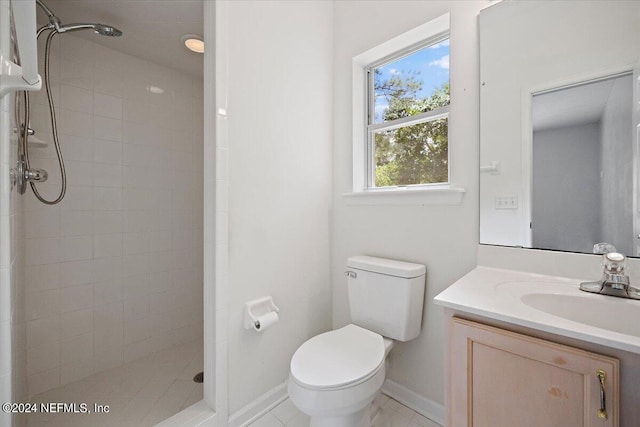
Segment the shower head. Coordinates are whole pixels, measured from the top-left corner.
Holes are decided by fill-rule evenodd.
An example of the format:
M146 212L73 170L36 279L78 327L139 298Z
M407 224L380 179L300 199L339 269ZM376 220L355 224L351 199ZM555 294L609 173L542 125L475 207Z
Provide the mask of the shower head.
M102 24L96 23L74 23L62 25L56 30L61 33L89 29L93 30L97 34L112 37L117 37L123 35L122 31L118 30L118 29L109 25Z

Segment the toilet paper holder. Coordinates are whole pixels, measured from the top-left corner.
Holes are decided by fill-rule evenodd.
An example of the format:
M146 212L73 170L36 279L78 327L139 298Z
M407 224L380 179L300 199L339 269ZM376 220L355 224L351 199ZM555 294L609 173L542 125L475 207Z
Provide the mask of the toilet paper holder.
M258 331L261 329L260 319L272 312L279 313L279 308L275 305L271 296L264 297L249 301L244 304L244 320L243 324L245 329L254 329Z

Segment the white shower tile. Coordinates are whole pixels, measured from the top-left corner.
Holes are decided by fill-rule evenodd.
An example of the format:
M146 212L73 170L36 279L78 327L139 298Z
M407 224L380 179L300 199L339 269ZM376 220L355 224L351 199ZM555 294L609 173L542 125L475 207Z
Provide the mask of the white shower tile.
M115 303L123 301L124 297L124 287L122 278L108 281L96 283L94 285L94 306L101 306Z
M123 242L123 233L116 233L114 234L97 234L93 236L93 254L95 258L114 257L123 255L123 251L124 247Z
M169 231L150 231L149 234L149 250L152 252L168 251L172 249L172 233Z
M91 162L77 161L66 161L65 165L67 172L67 179L68 185L73 186L80 186L89 187L93 185L93 165Z
M60 291L60 310L62 314L69 312L91 308L93 305L93 284L86 284L63 288Z
M60 86L60 107L66 109L83 113L92 114L93 110L93 92L90 90L75 86L74 86L64 84Z
M93 190L89 187L68 186L65 197L60 204L60 208L62 211L77 210L89 210L93 209Z
M149 121L149 105L145 102L135 99L127 98L123 100L124 112L123 116L124 120L131 122L138 123L145 123Z
M94 81L94 70L91 64L85 61L77 61L65 60L60 63L59 83L66 84L80 87L92 90Z
M123 343L123 324L121 320L119 323L115 322L111 322L108 327L100 327L96 326L94 344L95 352L96 356L101 353L108 352L113 349L118 348L122 351Z
M96 351L104 349L108 347L110 343L101 342L106 339L111 339L114 345L122 345L123 329L123 301L117 302L100 306L94 308L94 327L95 331L101 331L100 334L96 334L96 346Z
M73 61L79 58L93 58L94 44L89 41L76 37L65 37L60 39L60 57L63 59Z
M60 260L64 262L67 261L74 261L87 259L91 259L93 255L93 237L89 235L82 236L64 237L60 239Z
M89 376L94 373L94 365L93 356L89 359L77 360L69 364L65 365L63 364L60 369L60 373L61 385L65 385L70 383L76 381L80 380Z
M123 232L124 231L124 213L121 211L95 211L93 214L93 229L95 234L105 234Z
M123 143L98 139L94 139L93 160L94 163L122 164L123 160Z
M106 117L94 116L93 119L93 138L122 142L123 138L123 128L121 120Z
M149 275L145 273L146 274L132 275L126 276L123 281L124 285L124 297L125 301L146 297L149 293Z
M125 257L124 262L124 277L146 274L150 273L149 266L149 254L145 253L141 254L131 254Z
M141 232L139 233L126 233L124 236L124 251L125 255L136 254L144 253L149 252L149 232Z
M74 261L66 262L59 264L60 268L60 287L64 287L85 284L93 282L93 260L88 259L86 260Z
M150 351L149 342L146 340L141 340L124 345L124 361L125 363L133 361L141 358L148 355Z
M148 337L149 329L149 316L150 312L149 308L150 304L147 294L142 296L137 298L129 298L124 301L125 340L126 343L131 342ZM127 325L131 326L132 330L129 330Z
M121 188L115 188L97 187L93 188L94 208L96 211L107 210L122 210L123 206L123 192Z
M33 348L38 346L42 346L46 347L47 345L60 340L60 318L57 314L52 316L44 317L39 319L28 321L26 327L26 332L27 348Z
M116 96L123 96L123 82L122 76L110 69L100 67L92 68L94 84L93 90L97 93L101 93Z
M52 341L54 342L43 343L31 348L27 353L27 376L31 375L59 367L60 361L60 341Z
M101 372L109 369L114 368L123 364L123 345L109 347L104 351L100 352L96 352L94 359L94 372Z
M93 260L93 266L94 280L98 282L111 280L123 277L123 272L124 262L123 257L113 257L111 258L102 258Z
M149 230L149 220L150 212L147 210L127 210L124 214L124 228L125 232L143 232Z
M61 264L44 264L46 265L41 265L25 267L25 273L24 280L27 293L28 292L37 292L56 289L60 287L61 283Z
M149 196L147 191L140 189L126 188L124 191L124 205L126 210L142 210L149 209Z
M151 177L150 177L147 169L136 165L128 165L123 167L123 179L125 188L145 188L149 187Z
M142 166L146 166L150 163L150 159L153 155L153 148L144 145L124 144L124 155L123 162L125 165Z
M56 263L61 260L60 247L61 249L60 239L56 238L45 238L41 239L25 239L25 263L27 266L32 265L36 265Z
M123 107L123 102L121 97L104 94L96 92L93 98L93 111L95 115L116 119L122 119Z
M92 361L94 353L94 338L93 333L86 333L61 342L61 354L60 359L62 366L68 365L74 362L85 361Z
M85 334L92 334L94 329L93 322L93 309L86 309L72 312L64 313L60 316L60 336L61 340L66 340Z
M28 395L32 396L41 393L59 386L60 384L60 368L57 367L53 369L27 376L27 385Z
M70 236L87 235L93 233L93 213L90 211L65 211L63 215L60 216L60 236Z
M59 121L58 123L59 131L58 132L80 137L93 137L93 115L85 113L62 109L57 117Z
M82 161L88 162L92 161L93 153L93 143L91 138L87 137L81 137L65 134L60 134L59 139L61 147L65 160ZM39 138L43 139L47 141L52 141L52 138L49 133L40 132L42 133L37 134Z
M150 277L150 292L155 293L161 293L170 291L172 287L172 278L170 274L166 271L160 272L151 272Z

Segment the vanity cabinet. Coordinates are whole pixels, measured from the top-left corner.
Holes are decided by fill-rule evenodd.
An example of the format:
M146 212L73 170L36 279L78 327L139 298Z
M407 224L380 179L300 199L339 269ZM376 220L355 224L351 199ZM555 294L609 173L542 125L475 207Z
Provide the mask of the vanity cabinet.
M454 317L450 326L449 394L448 427L570 427L588 426L619 427L619 363L617 359ZM605 397L603 408L606 413L601 410L601 397Z

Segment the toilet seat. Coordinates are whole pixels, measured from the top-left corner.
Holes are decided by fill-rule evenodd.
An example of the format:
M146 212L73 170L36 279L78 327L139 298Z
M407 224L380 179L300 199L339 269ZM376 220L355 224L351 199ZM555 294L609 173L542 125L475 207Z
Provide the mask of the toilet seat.
M306 341L294 354L291 361L291 378L299 385L308 389L317 390L326 390L346 388L360 383L369 379L383 368L386 354L384 341L381 335L355 325L351 324L342 328L321 334Z

